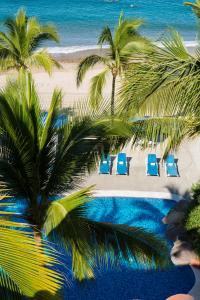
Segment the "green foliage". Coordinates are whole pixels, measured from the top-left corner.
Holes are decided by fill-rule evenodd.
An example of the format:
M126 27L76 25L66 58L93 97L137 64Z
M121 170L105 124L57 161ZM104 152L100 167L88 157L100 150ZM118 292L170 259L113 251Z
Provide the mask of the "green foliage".
M103 87L105 86L106 82L106 75L107 75L109 70L107 68L100 73L93 77L91 81L90 92L90 103L92 108L99 108L100 102L102 103L103 97L102 93L103 91Z
M58 35L55 27L51 25L41 25L35 17L28 18L24 10L22 9L17 12L16 18L8 18L4 23L6 30L5 32L0 32L0 69L4 71L4 70L8 70L13 68L18 70L22 68L25 69L30 68L33 66L37 67L41 67L50 74L54 66L58 67L59 65L53 58L46 49L38 50L44 41L49 40L53 41L58 42Z
M105 44L109 46L109 48L102 56L98 55L92 55L84 59L79 65L77 75L77 86L79 86L84 78L88 70L98 63L104 64L105 68L100 74L95 76L92 80L90 91L90 102L93 108L95 107L99 107L102 102L102 91L105 84L105 75L110 73L115 83L116 77L121 76L128 65L135 55L142 50L146 50L152 47L149 42L137 32L138 28L144 23L141 19L129 20L125 19L123 13L120 16L117 26L116 26L113 35L111 29L107 26L103 29L98 39L98 43L101 47ZM114 83L112 87L111 100L111 114L115 113L114 112L115 84Z
M193 207L190 211L187 217L186 226L186 227L188 231L196 229L197 230L198 230L199 235L200 233L200 205L197 205Z
M200 131L199 107L200 91L199 87L200 77L200 59L199 50L192 56L185 47L181 36L175 31L170 31L168 36L164 38L162 43L163 47L159 47L155 46L154 50L151 54L147 54L141 61L128 68L120 93L121 100L119 105L122 113L131 116L136 114L140 117L146 115L151 118L141 122L141 131L147 132L150 140L159 140L160 136L165 136L165 141L167 138L167 147L166 151L177 148L183 139L189 137L189 138L198 136Z
M195 183L197 184L193 184L192 189L192 199L194 203L198 205L199 203L200 205L200 182Z
M199 255L200 255L200 182L197 183L192 186L192 197L191 202L186 215L185 222L185 228L187 231L190 238L190 240L194 248Z

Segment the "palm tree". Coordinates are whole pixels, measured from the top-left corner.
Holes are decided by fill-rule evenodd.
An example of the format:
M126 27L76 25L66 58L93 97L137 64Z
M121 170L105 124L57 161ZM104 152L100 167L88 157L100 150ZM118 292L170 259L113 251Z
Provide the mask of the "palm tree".
M92 200L90 188L86 188L73 192L79 188L84 176L92 171L96 167L99 155L104 151L109 151L114 147L122 145L131 134L130 129L127 123L116 118L112 118L112 123L105 111L88 115L83 112L77 113L58 126L56 122L62 97L60 91L54 91L50 108L45 121L42 115L39 100L30 74L20 74L20 81L13 83L12 81L0 95L0 110L1 114L0 125L1 129L0 144L0 171L1 179L10 193L17 199L23 199L24 207L23 218L32 226L38 242L43 234L66 249L72 256L72 268L75 277L80 280L93 277L96 260L101 261L111 259L115 264L121 257L128 261L133 254L136 260L149 263L153 259L156 265L165 265L167 255L165 244L153 235L139 228L134 228L124 225L96 222L87 218L86 212L87 202Z
M49 267L58 264L58 254L45 242L41 242L40 246L36 245L32 233L28 232L29 225L11 221L9 218L12 216L17 217L14 213L5 212L5 207L9 206L14 203L2 203L2 198L1 196L0 227L0 269L1 267L0 276L0 298L4 300L16 300L24 299L22 296L31 297L43 290L54 295L61 288L62 280L61 274L57 271L50 269ZM50 299L49 297L39 298L45 300ZM61 299L58 295L56 299ZM45 252L41 251L45 248Z
M0 69L3 70L16 69L18 70L22 68L27 69L33 66L37 67L41 67L50 74L51 74L53 66L59 67L59 65L48 52L44 49L38 49L44 41L53 41L58 42L58 35L55 27L50 25L41 25L35 17L28 18L24 10L22 9L17 12L16 18L8 18L4 23L6 30L5 32L0 32Z
M129 106L129 115L136 112L141 116L147 115L152 117L138 123L138 129L145 134L146 139L161 139L168 142L166 150L175 149L185 137L192 137L200 133L199 129L200 85L200 51L197 49L195 54L190 54L186 48L180 35L176 32L172 31L169 36L163 40L163 47L160 48L155 46L154 54L150 56L147 55L145 60L127 71L126 75L126 79L121 89L121 112L127 112L126 107ZM144 126L143 130L140 129Z
M104 43L110 47L106 50L105 55L92 55L87 57L81 61L78 68L77 77L77 87L81 84L87 71L91 68L96 64L103 64L105 67L103 71L97 75L93 77L91 84L90 91L90 100L92 107L98 107L103 97L102 94L103 87L105 86L106 80L106 76L110 73L112 76L111 106L111 114L114 115L115 97L116 81L117 77L122 75L127 66L133 58L133 55L143 48L147 49L147 40L139 35L137 30L143 23L141 19L129 20L124 19L123 14L121 14L118 23L117 27L115 29L114 34L112 34L111 30L108 26L103 29L98 40L98 44L102 47Z
M200 137L200 52L198 47L194 54L189 53L185 47L182 38L177 32L173 32L171 36L164 41L163 45L165 48L157 48L153 56L146 58L146 62L134 69L128 71L126 81L121 91L122 95L121 108L123 113L126 111L124 105L127 96L132 101L126 104L129 105L129 113L137 111L140 116L149 115L148 119L142 119L134 123L135 133L138 138L142 138L146 141L151 140L165 142L165 148L164 157L170 151L176 150L184 140ZM198 184L193 186L191 193L191 200L184 219L184 225L190 244L200 259L200 185L198 181Z

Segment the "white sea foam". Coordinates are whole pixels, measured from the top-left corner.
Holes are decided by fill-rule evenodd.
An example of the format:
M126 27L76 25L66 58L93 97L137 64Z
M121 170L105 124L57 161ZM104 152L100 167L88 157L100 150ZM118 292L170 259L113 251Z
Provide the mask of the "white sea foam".
M98 46L96 45L91 45L87 46L77 46L61 47L50 47L48 48L48 52L52 54L66 54L75 53L81 51L93 50L98 49ZM106 46L102 47L105 48L109 48Z
M68 54L75 53L81 51L93 50L98 49L98 46L96 45L90 45L86 46L82 45L84 46L78 46L60 47L49 47L48 49L49 53L54 54ZM194 48L198 46L198 42L196 41L185 41L184 43L187 48ZM161 42L157 42L156 45L161 46L162 46ZM108 48L108 46L103 46L104 49Z
M184 41L185 47L188 48L194 48L198 46L198 42L196 41ZM160 47L162 47L163 46L161 42L156 42L155 44Z

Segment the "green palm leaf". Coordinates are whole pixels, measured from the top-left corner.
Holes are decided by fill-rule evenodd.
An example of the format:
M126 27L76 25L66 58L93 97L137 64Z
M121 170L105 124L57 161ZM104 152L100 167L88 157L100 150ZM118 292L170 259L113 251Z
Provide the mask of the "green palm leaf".
M106 69L100 73L92 78L91 82L90 91L90 104L92 108L98 108L103 100L103 96L102 94L104 86L105 88L106 80L106 75L107 75L109 70L107 69Z
M22 225L0 219L0 265L3 271L2 275L0 277L0 284L3 289L7 288L11 292L16 292L21 295L25 295L28 297L33 297L38 292L44 290L53 294L54 294L60 289L62 281L61 274L49 268L58 263L55 252L46 244L42 243L40 247L35 243L32 235L22 230L25 224ZM22 229L20 230L10 229L11 225ZM48 251L48 255L44 254L43 250ZM1 298L5 300L9 298Z
M92 55L88 57L87 57L83 60L80 63L78 67L77 78L77 86L79 87L82 82L87 71L96 64L99 63L106 63L106 59L98 55Z

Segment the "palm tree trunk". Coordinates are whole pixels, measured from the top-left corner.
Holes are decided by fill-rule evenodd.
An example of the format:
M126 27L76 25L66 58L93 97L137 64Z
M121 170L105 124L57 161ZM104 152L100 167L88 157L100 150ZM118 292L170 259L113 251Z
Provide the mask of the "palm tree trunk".
M116 77L117 76L113 75L112 83L112 87L111 100L111 116L115 115L114 114L115 106L115 91L116 81Z
M40 231L34 228L33 231L34 239L36 243L36 247L37 246L41 247L42 241L42 236Z

